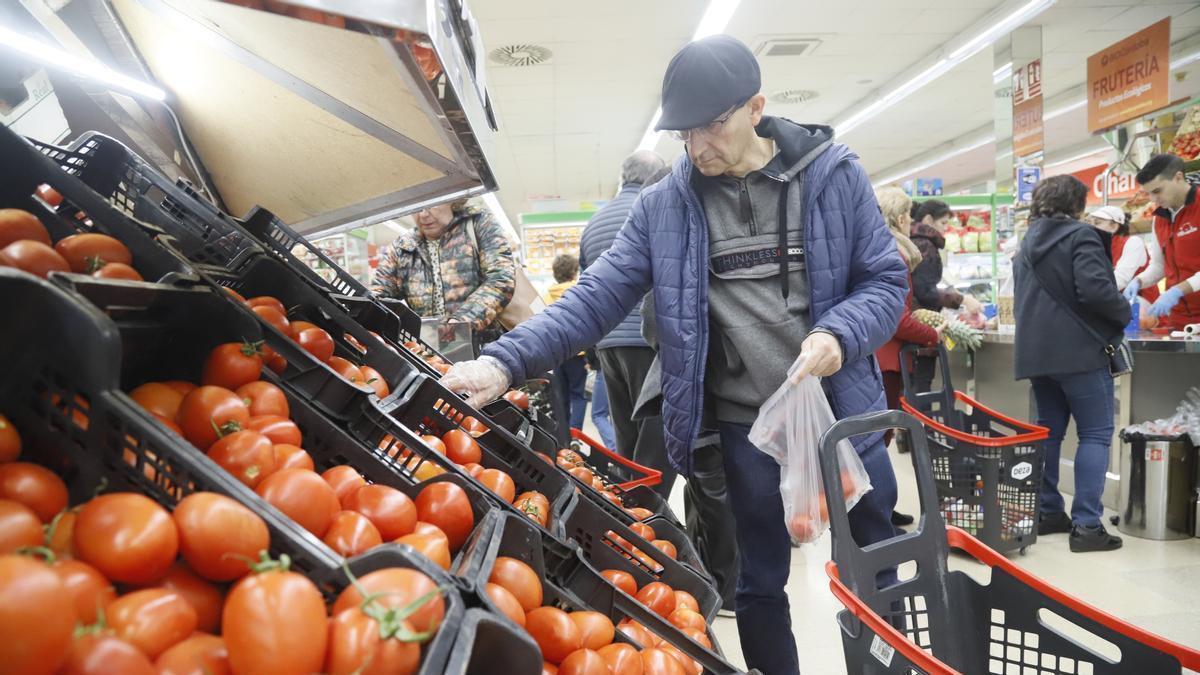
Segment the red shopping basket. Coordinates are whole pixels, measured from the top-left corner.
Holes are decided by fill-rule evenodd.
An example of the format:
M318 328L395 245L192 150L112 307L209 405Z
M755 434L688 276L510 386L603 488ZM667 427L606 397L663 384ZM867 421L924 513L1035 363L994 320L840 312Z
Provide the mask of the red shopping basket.
M835 496L829 503L834 558L826 567L832 593L847 608L838 615L848 673L956 674L1037 675L1177 674L1184 668L1200 671L1200 652L1144 631L1059 590L1017 566L963 530L947 526L938 515L938 502L926 443L915 420L902 412L891 411L845 420L832 426L822 438L821 463L826 494ZM851 539L841 485L836 446L841 440L890 428L906 430L912 434L912 454L922 511L917 530L861 548ZM958 549L990 568L991 580L984 586L962 572L947 570L949 548ZM902 581L889 580L890 570L909 562L916 563L917 573Z
M906 358L915 348L905 347L901 360L905 394L901 400L902 409L917 418L923 425L939 499L939 510L945 521L979 538L992 549L1003 552L1019 549L1022 553L1036 541L1044 439L1048 437L1048 429L1011 418L988 408L965 394L953 389L946 351L939 347L939 363L942 375L942 389L919 394L912 391Z
M624 491L640 486L654 487L662 482L662 472L642 465L619 455L576 428L571 428L571 437L586 447L581 449L581 453L590 467L608 481Z

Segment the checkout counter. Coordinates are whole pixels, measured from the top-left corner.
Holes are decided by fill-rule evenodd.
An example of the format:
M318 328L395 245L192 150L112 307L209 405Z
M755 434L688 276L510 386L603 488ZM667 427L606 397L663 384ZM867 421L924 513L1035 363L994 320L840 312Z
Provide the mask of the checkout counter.
M1134 352L1135 362L1134 373L1115 380L1115 428L1105 489L1102 500L1105 507L1117 509L1121 465L1120 456L1122 445L1119 435L1121 429L1133 423L1167 417L1173 414L1189 388L1200 384L1200 341L1169 337L1147 332L1128 336ZM1014 418L1036 422L1036 409L1029 382L1014 380L1014 335L988 330L977 353L959 350L949 352L953 385L987 406ZM1074 460L1077 442L1073 421L1064 439L1061 456L1060 487L1067 492L1074 492Z

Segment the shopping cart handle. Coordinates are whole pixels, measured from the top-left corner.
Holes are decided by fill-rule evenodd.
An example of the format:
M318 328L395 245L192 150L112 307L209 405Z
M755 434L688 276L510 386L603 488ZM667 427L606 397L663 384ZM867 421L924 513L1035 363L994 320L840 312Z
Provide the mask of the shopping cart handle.
M884 410L843 419L831 426L822 437L821 448L822 456L834 453L838 442L857 436L886 431L890 429L904 429L915 435L923 433L921 424L909 414L895 410Z

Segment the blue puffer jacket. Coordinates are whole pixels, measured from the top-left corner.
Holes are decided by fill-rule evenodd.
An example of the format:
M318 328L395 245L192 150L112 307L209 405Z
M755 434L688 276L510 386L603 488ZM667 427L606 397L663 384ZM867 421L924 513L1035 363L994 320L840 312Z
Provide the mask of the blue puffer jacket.
M709 329L707 295L708 273L708 229L702 205L690 182L693 167L686 155L676 162L671 176L642 191L614 245L582 275L577 285L550 307L484 349L483 353L501 360L519 383L530 373L542 372L601 338L623 319L647 291L653 289L660 343L665 436L669 460L683 475L691 475L691 448L700 430ZM906 268L885 225L865 171L847 147L832 143L805 171L804 223L813 328L824 328L840 338L845 357L841 371L823 381L833 412L839 419L886 407L880 375L873 353L894 334L908 288ZM854 439L859 452L879 438L878 434Z
M641 184L631 183L622 186L618 194L594 214L583 231L580 242L580 267L584 271L601 257L612 245L625 222L636 199L642 188ZM649 347L641 334L640 300L638 305L612 330L595 345L598 349L621 347Z

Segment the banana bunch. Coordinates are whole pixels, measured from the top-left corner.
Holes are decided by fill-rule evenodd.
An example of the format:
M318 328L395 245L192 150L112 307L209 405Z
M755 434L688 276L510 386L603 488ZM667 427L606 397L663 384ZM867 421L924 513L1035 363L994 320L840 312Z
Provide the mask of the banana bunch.
M911 314L913 318L920 322L935 328L942 327L942 338L948 349L952 350L959 344L971 350L977 350L982 342L982 333L978 330L972 328L957 318L945 316L939 313L925 309L915 309Z

